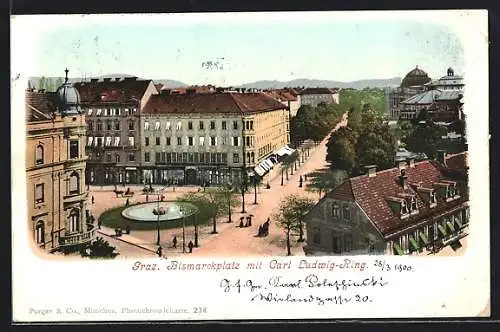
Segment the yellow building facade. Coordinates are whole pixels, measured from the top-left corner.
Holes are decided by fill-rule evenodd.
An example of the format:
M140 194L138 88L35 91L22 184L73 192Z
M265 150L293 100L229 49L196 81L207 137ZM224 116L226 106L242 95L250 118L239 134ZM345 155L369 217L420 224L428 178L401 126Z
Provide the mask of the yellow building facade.
M90 212L87 208L88 193L85 188L85 167L86 163L85 148L85 135L86 125L84 115L60 104L58 95L42 92L26 91L26 168L27 190L28 226L36 247L51 251L70 249L90 242L94 238L95 229L88 216Z

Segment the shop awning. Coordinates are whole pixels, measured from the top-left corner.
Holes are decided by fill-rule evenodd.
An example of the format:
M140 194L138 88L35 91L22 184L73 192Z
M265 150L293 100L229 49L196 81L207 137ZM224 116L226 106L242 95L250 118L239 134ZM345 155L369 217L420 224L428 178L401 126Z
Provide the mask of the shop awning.
M451 232L455 232L455 228L452 222L447 222L447 226L450 228Z
M404 253L400 246L398 244L394 243L393 246L394 251L396 254L397 255L404 255Z
M255 172L260 176L262 176L267 172L265 171L261 168L258 166L254 168Z
M418 250L419 248L419 246L417 242L414 237L411 237L410 235L409 240L409 241L414 250Z
M277 151L276 152L277 155L281 157L285 155L286 153L287 155L287 151L283 148L282 148Z
M447 233L445 229L442 225L438 225L438 228L441 233L443 236L447 236Z
M288 147L289 146L285 146L276 151L276 154L280 156L288 155L292 154L294 150Z
M270 169L274 167L274 164L269 160L267 159L264 161L265 163Z
M420 238L424 244L425 245L429 244L429 242L427 236L426 237L425 233L422 232L419 234Z
M261 168L266 171L266 172L270 170L270 167L264 162L263 162L258 166Z

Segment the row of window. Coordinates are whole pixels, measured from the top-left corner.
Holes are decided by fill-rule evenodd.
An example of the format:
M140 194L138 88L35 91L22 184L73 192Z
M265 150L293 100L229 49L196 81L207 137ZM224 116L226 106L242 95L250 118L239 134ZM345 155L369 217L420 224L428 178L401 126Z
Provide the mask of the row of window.
M393 253L397 255L402 254L406 254L418 251L435 241L444 240L457 234L464 227L468 224L469 220L468 210L464 210L456 214L445 217L440 220L426 226L422 228L409 233L402 236L393 241Z
M128 154L128 158L127 158L129 162L134 162L135 160L135 156L133 153L129 153L131 154ZM119 153L115 154L115 159L114 159L116 163L119 163L121 160ZM106 157L106 161L108 162L112 162L112 156L111 154L107 154ZM99 156L98 154L96 159L99 160L100 154Z
M184 152L180 153L171 152L155 152L155 163L173 164L177 163L212 164L227 164L228 160L227 153L199 153L195 152L191 153ZM144 162L153 162L151 152L144 152ZM237 153L232 153L232 162L236 164L240 162L240 155Z
M343 219L344 221L349 222L351 221L351 209L349 205L347 204L343 204L342 207L338 203L334 202L332 205L332 217L337 220ZM340 213L342 210L342 216Z
M122 115L122 110L119 108L111 108L99 109L101 108L95 109L89 108L88 111L88 116L94 115L97 116L103 116L101 115L108 116L118 116ZM132 115L137 113L137 108L125 108L123 113L125 116Z
M194 136L185 137L185 145L190 146L198 145L203 147L207 138L202 136L203 137L198 137L198 142L199 143L195 144L196 140ZM212 136L207 139L208 146L217 146L219 141L218 137ZM241 146L241 137L231 137L230 141L232 146ZM246 137L247 146L253 145L253 137ZM166 145L168 146L172 145L172 137L166 137L165 140ZM182 137L176 137L176 141L177 145L183 145L182 142L183 141ZM220 141L222 146L227 144L227 138L223 136ZM155 137L155 145L161 145L161 137ZM145 136L145 146L150 146L150 138Z
M67 194L69 195L73 195L81 193L80 192L80 178L79 173L75 171L70 174L70 175L68 179ZM45 184L43 183L37 183L39 184L35 184L35 191L34 200L35 204L39 204L44 202L45 200Z
M160 121L154 122L154 126L147 121L144 124L144 130L161 130L161 125ZM205 122L201 120L198 123L198 130L205 130ZM222 120L220 125L222 130L227 130L228 128L226 120ZM209 126L209 130L216 130L216 121L210 121ZM253 121L246 121L246 129L253 130ZM187 130L193 130L194 126L193 121L187 121ZM238 130L239 126L238 121L232 121L232 130ZM177 131L181 130L183 122L182 121L178 121L175 126ZM167 121L165 124L165 130L172 130L171 122Z
M35 151L35 165L43 165L45 162L45 158L44 147L42 143L40 143L36 146ZM69 159L72 159L79 158L79 144L78 140L70 140L69 143Z
M341 235L336 233L331 234L331 241L332 249L333 253L339 254L353 251L355 248L353 240L353 236L350 234L345 234ZM312 242L317 245L322 245L321 236L321 230L318 226L313 229L313 237Z

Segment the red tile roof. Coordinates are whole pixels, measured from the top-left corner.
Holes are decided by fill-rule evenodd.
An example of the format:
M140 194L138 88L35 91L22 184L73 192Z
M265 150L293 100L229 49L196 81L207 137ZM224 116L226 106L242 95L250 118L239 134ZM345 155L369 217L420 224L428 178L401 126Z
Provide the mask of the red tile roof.
M454 171L464 174L466 174L468 169L468 163L467 159L468 155L466 150L465 152L457 153L458 154L447 155L445 158L446 167L451 170Z
M78 91L80 95L82 103L122 103L133 102L135 103L142 98L151 81L152 80L141 80L130 78L126 78L119 81L114 80L93 82L79 82L74 84L74 86Z
M52 113L56 111L57 109L55 102L56 93L51 93L30 91L26 91L25 95L26 115L26 119L28 122L35 121L51 120L53 117Z
M211 93L207 94L186 94L164 95L152 95L142 111L146 114L151 114L162 113L166 114L179 113L183 114L188 113L208 113L245 114L249 114L287 108L276 100L262 93Z
M441 213L467 201L468 197L467 193L461 193L462 198L448 202L442 201L438 199L438 203L436 207L430 209L423 200L416 189L416 184L420 184L423 188L433 188L433 184L446 178L440 167L434 161L424 161L415 163L414 167L406 167L407 185L405 190L398 181L401 172L398 168L394 168L377 172L375 176L371 177L366 175L350 178L341 185L329 193L327 197L340 200L352 200L356 201L379 231L385 236L418 223L430 215ZM419 212L417 215L402 219L392 211L387 201L389 197L397 197L402 194L409 194L414 195Z

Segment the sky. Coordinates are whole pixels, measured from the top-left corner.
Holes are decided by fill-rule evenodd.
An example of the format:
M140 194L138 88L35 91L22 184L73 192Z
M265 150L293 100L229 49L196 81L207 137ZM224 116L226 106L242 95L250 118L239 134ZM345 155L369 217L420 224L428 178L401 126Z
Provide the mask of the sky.
M191 19L172 19L172 14L159 19L131 20L125 17L109 19L96 17L75 19L73 23L41 29L33 43L33 68L31 76L63 76L66 66L70 71L70 77L80 78L116 73L131 74L142 78L178 80L188 84L238 85L259 80L277 80L286 81L300 78L334 80L347 82L364 79L402 77L417 65L434 78L444 76L448 67L453 67L456 73L464 74L464 51L459 38L447 25L426 21L424 14L419 20L399 19L388 19L384 20L323 18L319 19L282 19L278 16L274 19L229 19L232 15L218 16L217 20ZM208 61L218 62L223 68L208 68L202 64Z

